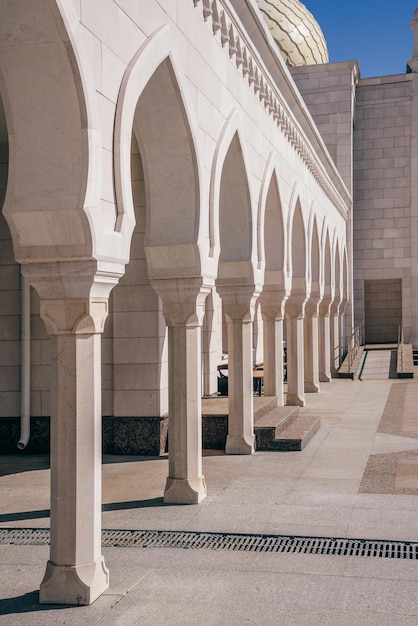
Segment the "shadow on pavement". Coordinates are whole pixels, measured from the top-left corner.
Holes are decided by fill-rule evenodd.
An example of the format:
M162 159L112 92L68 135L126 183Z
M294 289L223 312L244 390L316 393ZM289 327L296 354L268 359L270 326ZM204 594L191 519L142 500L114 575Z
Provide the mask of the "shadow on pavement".
M34 591L12 598L0 599L0 615L9 615L26 613L38 611L44 611L62 609L74 609L74 606L60 605L39 605L39 591Z

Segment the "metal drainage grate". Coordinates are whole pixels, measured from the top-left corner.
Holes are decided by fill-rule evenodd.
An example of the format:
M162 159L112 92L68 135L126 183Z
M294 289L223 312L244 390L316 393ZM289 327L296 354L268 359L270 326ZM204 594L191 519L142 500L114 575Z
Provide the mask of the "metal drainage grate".
M418 559L418 542L379 540L312 537L273 535L241 534L198 532L146 530L102 530L102 545L106 547L155 548L200 549L260 552L297 553L350 556L362 556L401 559ZM49 545L49 529L30 529L0 528L0 544L17 545Z

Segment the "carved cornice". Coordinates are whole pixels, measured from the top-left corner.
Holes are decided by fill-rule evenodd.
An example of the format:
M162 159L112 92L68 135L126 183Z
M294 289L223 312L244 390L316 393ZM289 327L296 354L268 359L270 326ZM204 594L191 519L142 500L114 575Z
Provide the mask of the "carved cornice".
M210 22L214 36L220 39L222 47L226 49L231 60L247 81L249 87L258 97L267 112L272 118L276 125L285 136L300 158L305 164L322 190L342 215L347 219L351 200L346 192L346 202L331 180L309 141L291 114L275 82L264 67L247 33L241 29L233 12L222 0L193 0L194 6L202 5L204 22Z

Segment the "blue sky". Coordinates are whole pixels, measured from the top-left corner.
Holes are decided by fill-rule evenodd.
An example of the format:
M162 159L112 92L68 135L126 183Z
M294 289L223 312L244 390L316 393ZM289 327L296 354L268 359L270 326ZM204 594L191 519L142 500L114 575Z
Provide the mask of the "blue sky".
M413 35L410 25L414 11L418 6L418 0L301 0L315 17L321 27L327 42L330 61L359 60L361 78L391 74L404 73L407 61L411 58L413 46Z

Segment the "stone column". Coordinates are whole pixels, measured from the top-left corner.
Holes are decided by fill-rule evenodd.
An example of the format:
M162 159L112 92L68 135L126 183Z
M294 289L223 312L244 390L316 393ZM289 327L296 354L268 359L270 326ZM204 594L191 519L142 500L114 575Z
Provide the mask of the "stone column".
M330 313L331 297L324 297L319 306L319 378L320 382L331 382L330 356Z
M223 301L228 333L228 433L226 447L226 454L252 454L255 449L253 395L252 365L252 325L255 303L258 294L254 290L254 286L232 286L216 287Z
M306 296L291 295L286 304L287 338L287 399L286 404L290 406L305 406L304 381L304 311Z
M304 329L304 390L308 393L317 393L320 391L319 368L319 321L318 323L320 297L311 297L305 306Z
M60 604L89 605L109 587L109 577L101 550L101 337L107 313L107 299L93 298L41 299L41 315L51 335L52 352L51 375L51 516L50 557L40 589L40 604Z
M284 406L284 381L283 358L283 332L284 308L288 293L284 290L263 290L260 298L263 323L264 381L264 395L276 397L278 406Z
M347 297L343 297L340 305L339 312L339 335L341 347L340 352L341 358L345 358L348 343L348 339L346 331L347 327L346 318L349 301ZM349 337L351 337L351 325L350 328L350 333Z
M202 279L192 279L153 280L152 285L162 299L164 315L168 326L169 394L169 434L168 438L169 456L169 473L164 494L164 502L175 504L198 504L208 495L202 469L201 362L201 329L203 320L205 299L210 291L210 287L203 284Z
M331 376L335 376L337 375L340 362L340 317L339 313L340 303L339 301L334 300L330 308L330 366Z

